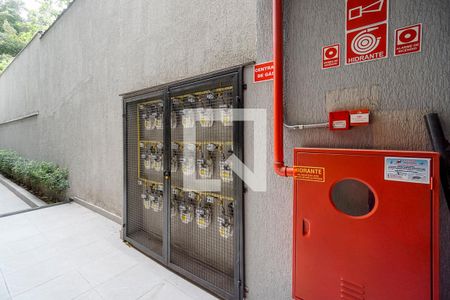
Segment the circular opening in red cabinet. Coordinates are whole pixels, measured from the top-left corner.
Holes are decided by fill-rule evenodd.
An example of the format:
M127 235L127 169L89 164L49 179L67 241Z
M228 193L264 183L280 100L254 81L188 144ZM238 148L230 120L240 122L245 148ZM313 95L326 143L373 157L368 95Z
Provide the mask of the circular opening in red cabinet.
M331 199L334 206L337 210L347 215L354 217L360 217L368 215L375 209L376 199L374 194L370 187L364 183L360 181L352 179L346 179L336 183L332 188L331 193Z

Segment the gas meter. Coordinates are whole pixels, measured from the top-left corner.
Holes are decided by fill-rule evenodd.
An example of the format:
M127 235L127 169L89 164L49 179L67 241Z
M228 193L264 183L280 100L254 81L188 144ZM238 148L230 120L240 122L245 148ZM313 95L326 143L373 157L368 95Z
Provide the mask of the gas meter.
M212 217L212 211L213 203L215 202L215 198L211 196L206 195L198 205L196 209L196 222L198 227L202 229L206 228L210 225Z
M142 201L143 199L143 204L145 209L150 209L150 201L149 197L150 191L148 189L144 189L146 190L141 194Z
M180 220L185 224L191 223L194 217L194 213L195 203L196 203L198 198L198 194L194 192L190 191L186 192L185 191L184 199L180 203L178 208L180 217Z
M182 110L182 124L184 128L191 128L195 127L195 110L193 109L195 106L196 101L196 97L192 95L187 97L187 103L193 108L186 108Z
M197 148L195 144L189 143L191 144L185 144L184 147L184 156L182 160L182 171L184 175L191 175L195 173L195 168L196 148Z
M201 158L197 160L198 173L200 178L205 179L209 179L212 177L213 171L213 161L211 155L212 152L215 151L216 147L214 144L208 144L205 149L207 151L201 151Z
M199 108L198 110L199 120L201 127L212 127L214 122L214 118L213 109L209 107L207 108Z
M182 123L184 128L191 128L195 127L195 111L192 109L183 109L182 114Z
M150 111L152 110L147 110L142 116L144 119L144 128L147 130L152 130L155 128L156 124L156 119L155 114Z
M219 163L219 169L220 177L223 182L231 182L233 181L232 162L227 161L227 159L224 152L222 152L222 157Z
M177 153L180 147L179 146L177 143L171 143L172 156L171 161L171 171L173 172L177 172L178 170L179 161Z
M224 104L219 106L220 112L220 118L223 125L224 126L232 126L233 122L232 110L229 105Z
M141 154L141 159L145 160L144 161L144 168L148 170L151 168L152 164L152 155L148 149L146 149L145 148L144 153Z
M177 212L178 204L179 206L180 199L182 199L183 195L182 191L178 188L172 188L171 207L171 217L175 217Z
M231 202L226 206L222 203L221 212L217 219L219 227L219 235L224 238L227 239L233 235L233 203Z
M158 129L162 129L163 127L163 103L160 103L156 108L157 111L155 113L155 128Z
M171 128L174 129L177 127L177 116L176 112L173 111L171 114Z
M164 147L162 143L158 143L156 146L155 150L154 148L154 153L152 157L153 169L156 171L161 171L163 166L163 147Z
M163 207L163 186L164 185L160 184L153 190L152 195L151 193L149 197L150 201L150 206L154 212L158 212L162 211Z

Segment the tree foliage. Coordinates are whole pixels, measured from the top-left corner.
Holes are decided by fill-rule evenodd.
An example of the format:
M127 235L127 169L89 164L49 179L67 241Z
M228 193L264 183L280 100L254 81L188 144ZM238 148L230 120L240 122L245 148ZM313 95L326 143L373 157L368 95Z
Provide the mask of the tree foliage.
M36 0L38 5L36 9L30 10L26 10L23 0L0 0L0 74L12 60L27 44L38 31L45 31L55 20L58 16L67 6L73 0Z

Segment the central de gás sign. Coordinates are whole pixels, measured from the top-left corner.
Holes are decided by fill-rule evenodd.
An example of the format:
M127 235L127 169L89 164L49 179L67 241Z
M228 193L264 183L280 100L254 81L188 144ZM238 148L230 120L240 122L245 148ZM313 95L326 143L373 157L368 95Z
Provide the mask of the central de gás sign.
M255 83L273 80L274 74L274 65L273 60L269 62L261 63L254 66L254 81Z

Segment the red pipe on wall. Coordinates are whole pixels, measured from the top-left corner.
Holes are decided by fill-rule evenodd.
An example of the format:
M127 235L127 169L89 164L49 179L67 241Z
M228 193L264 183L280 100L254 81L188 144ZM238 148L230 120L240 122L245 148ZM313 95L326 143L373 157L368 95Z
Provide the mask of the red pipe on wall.
M292 177L294 172L294 168L285 166L284 161L283 127L284 120L283 109L283 65L284 61L283 56L283 0L273 0L273 33L274 77L274 97L273 101L274 117L274 170L278 175L286 177Z

